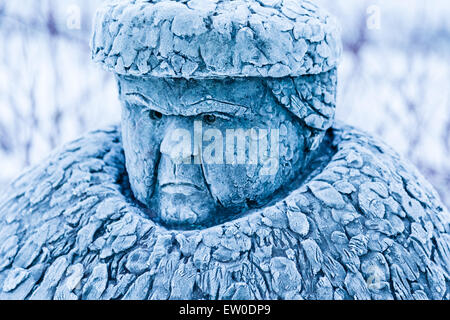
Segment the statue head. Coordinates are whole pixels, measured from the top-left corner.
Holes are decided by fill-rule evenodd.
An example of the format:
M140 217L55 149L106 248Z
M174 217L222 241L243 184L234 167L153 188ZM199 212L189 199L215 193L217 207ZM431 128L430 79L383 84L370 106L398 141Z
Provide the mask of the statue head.
M246 0L225 1L217 0L167 1L122 0L110 2L99 10L92 45L93 57L116 74L122 106L122 136L130 184L135 198L152 212L155 218L168 225L188 227L212 224L231 219L251 208L264 206L281 190L303 175L334 119L336 92L336 68L340 50L339 33L334 20L309 1L289 0Z

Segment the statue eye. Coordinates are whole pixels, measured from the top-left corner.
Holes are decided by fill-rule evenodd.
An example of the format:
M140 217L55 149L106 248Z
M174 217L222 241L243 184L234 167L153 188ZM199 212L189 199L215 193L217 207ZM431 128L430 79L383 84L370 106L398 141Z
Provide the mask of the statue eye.
M203 118L204 121L209 124L213 124L216 120L216 116L214 115L204 115Z
M154 110L151 110L150 113L150 118L153 120L159 120L164 116L161 113Z

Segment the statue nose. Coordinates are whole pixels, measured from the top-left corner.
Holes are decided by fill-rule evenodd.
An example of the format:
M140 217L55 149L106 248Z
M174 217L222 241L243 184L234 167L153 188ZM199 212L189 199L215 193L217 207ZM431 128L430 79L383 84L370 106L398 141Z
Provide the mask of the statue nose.
M204 185L202 170L202 166L194 160L200 155L200 150L194 150L193 145L194 123L189 119L175 118L168 120L166 128L165 126L164 136L162 140L160 148L161 156L158 177L160 185L181 183L194 185L202 189Z

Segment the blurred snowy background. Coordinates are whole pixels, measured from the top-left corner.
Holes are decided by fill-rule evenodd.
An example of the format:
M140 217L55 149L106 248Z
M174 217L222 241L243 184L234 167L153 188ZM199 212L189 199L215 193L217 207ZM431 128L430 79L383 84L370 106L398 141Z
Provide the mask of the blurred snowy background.
M450 207L450 0L317 0L325 5L342 23L345 52L340 70L338 118L380 137L417 166L438 190L446 203ZM90 61L89 43L93 13L102 0L0 0L0 189L25 168L38 162L54 148L77 137L84 132L119 121L120 111L115 84L111 74L106 73Z

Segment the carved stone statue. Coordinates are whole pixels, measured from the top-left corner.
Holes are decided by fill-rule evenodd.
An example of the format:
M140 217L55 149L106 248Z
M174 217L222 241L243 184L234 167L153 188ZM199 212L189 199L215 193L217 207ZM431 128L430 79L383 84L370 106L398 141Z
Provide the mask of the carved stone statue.
M450 216L434 190L415 169L387 146L357 129L334 122L338 62L341 51L339 29L333 18L308 0L213 0L169 1L119 0L107 2L98 12L92 44L93 58L115 73L123 108L122 125L92 132L54 152L46 161L28 171L12 183L0 197L0 299L450 299Z

